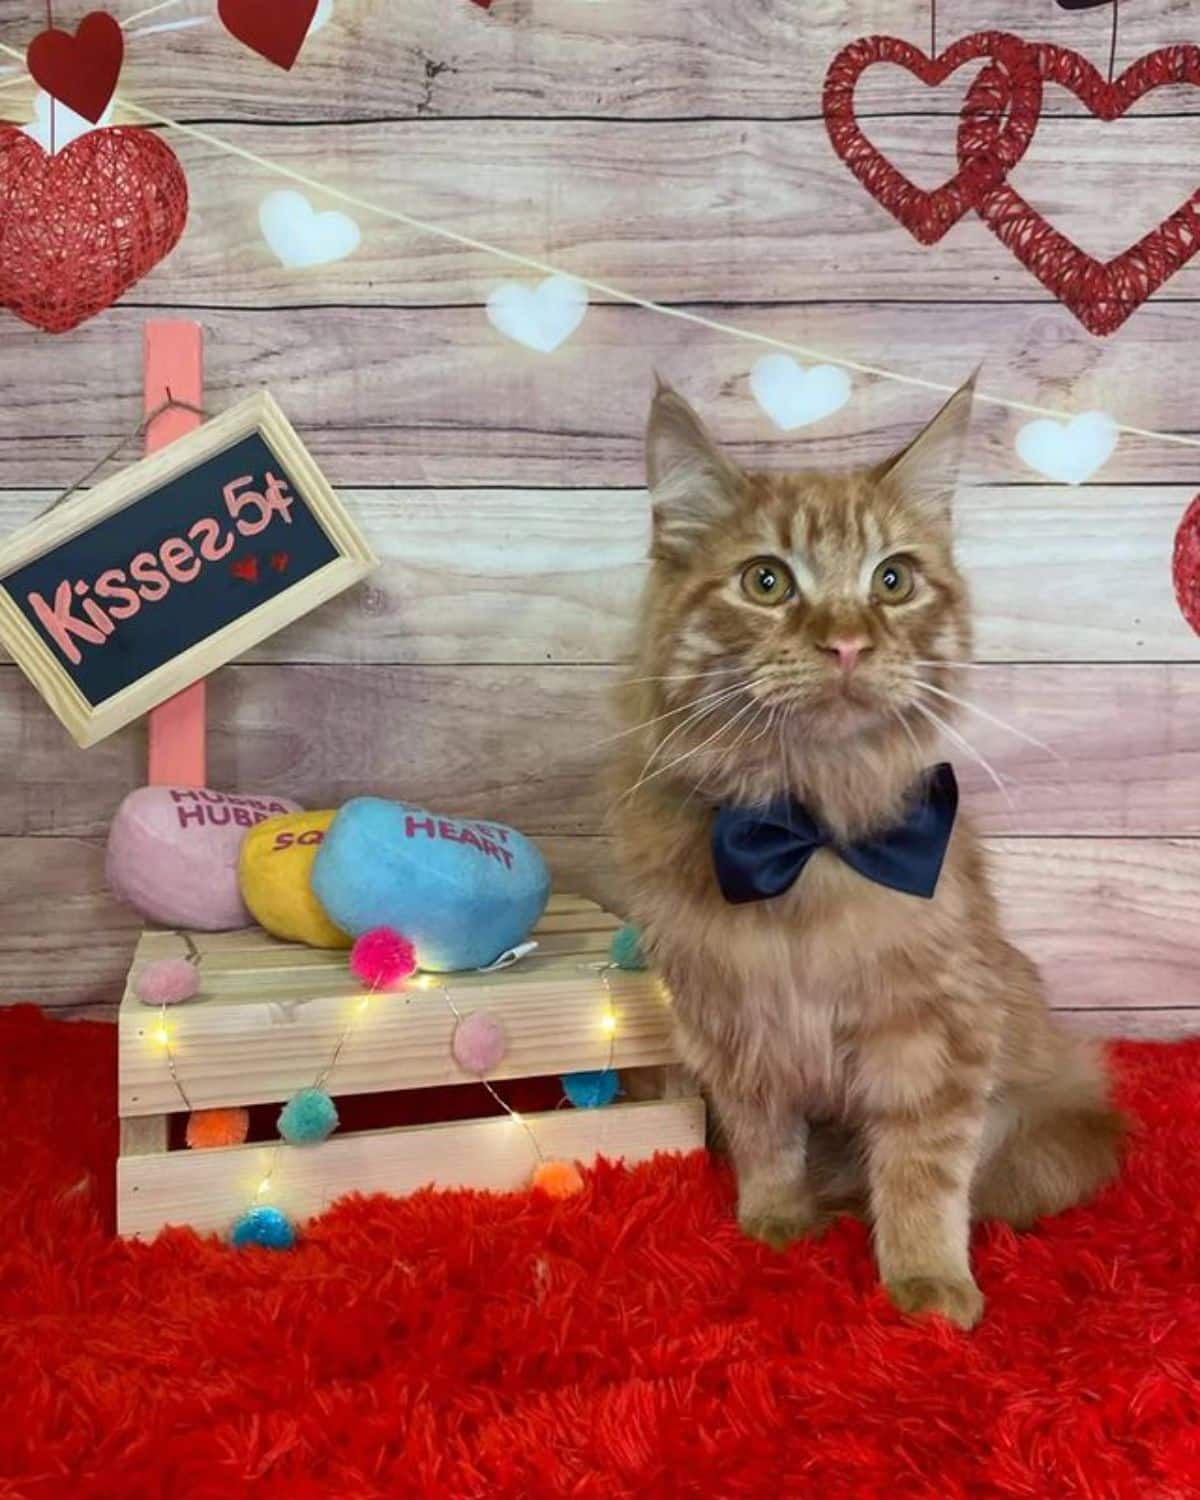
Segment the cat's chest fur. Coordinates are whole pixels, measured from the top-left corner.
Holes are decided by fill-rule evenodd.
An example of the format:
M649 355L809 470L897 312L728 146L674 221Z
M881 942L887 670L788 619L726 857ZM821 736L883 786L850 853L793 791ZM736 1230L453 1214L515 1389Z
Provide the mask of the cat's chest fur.
M957 904L953 851L936 900L930 903L871 884L826 849L815 855L790 891L774 900L735 907L724 902L708 867L708 848L696 847L691 856L707 864L661 872L643 916L655 957L673 994L684 1061L705 1078L718 1077L739 1096L790 1096L814 1114L851 1114L855 1071L855 1038L866 1029L887 1024L891 1001L946 952Z

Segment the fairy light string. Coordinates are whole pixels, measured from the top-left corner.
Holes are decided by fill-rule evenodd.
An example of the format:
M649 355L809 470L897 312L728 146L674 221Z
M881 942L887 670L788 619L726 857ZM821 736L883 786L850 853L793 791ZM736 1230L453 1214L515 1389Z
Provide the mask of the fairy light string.
M934 380L847 357L703 315L689 308L666 304L592 277L579 275L542 258L525 255L328 184L315 177L237 145L196 126L189 125L117 93L113 101L141 119L176 132L349 207L404 225L408 228L541 275L565 277L609 300L817 363L834 365L853 373L942 394L954 394L958 384ZM1079 413L976 390L974 401L1020 414L1070 422ZM1162 431L1114 421L1118 433L1179 446L1200 448L1200 436ZM2 42L0 52L23 63L24 54Z
M380 992L379 984L371 984L353 1008L350 1018L342 1028L328 1061L316 1076L310 1088L322 1090L338 1063L349 1040L368 1012L372 1001ZM600 967L599 977L606 998L599 1029L609 1044L602 1076L614 1070L618 1023L615 1001L609 976L619 965L609 962ZM456 1027L467 1019L447 984L438 982L427 974L419 974L391 993L403 998L406 1005L411 1003L414 991L437 993ZM504 1114L524 1131L539 1165L545 1165L549 1159L529 1121L507 1101L488 1077L479 1074L477 1080ZM191 1113L194 1107L180 1077L164 1004L160 1008L158 1024L150 1035L163 1049L172 1084L185 1108ZM254 1203L260 1206L269 1195L287 1140L277 1139L271 1144L270 1153L254 1194ZM199 966L202 954L189 934L179 933L187 948L188 961ZM559 1104L570 1102L565 1095Z

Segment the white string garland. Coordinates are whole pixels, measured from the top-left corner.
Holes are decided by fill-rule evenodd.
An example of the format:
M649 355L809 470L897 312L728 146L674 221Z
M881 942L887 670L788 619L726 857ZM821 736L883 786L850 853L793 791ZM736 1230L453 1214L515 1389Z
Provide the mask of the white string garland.
M865 375L943 394L952 394L958 386L855 360L706 316L686 308L665 304L594 278L576 275L546 260L516 252L329 185L309 175L231 143L203 129L183 123L119 94L113 100L136 116L189 137L268 172L354 208L404 225L410 229L543 275L568 277L605 298L714 332ZM977 391L975 401L1022 414L1068 422L1078 413ZM1115 422L1118 433L1181 446L1200 447L1200 438ZM24 54L1 42L0 52L23 62ZM177 0L163 0L154 10L163 9ZM129 20L144 18L147 10Z

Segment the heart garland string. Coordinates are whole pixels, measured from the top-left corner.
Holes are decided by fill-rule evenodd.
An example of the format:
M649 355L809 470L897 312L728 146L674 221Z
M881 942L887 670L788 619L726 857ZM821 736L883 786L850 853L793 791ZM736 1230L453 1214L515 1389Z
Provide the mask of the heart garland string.
M963 38L935 58L896 38L876 36L855 41L836 55L826 75L824 100L827 129L834 151L872 196L925 246L935 243L970 210L976 211L1000 241L1091 333L1101 337L1112 333L1200 249L1200 189L1129 249L1107 261L1096 260L1058 231L1009 184L1007 175L1023 157L1037 128L1046 83L1067 87L1096 118L1112 123L1152 89L1175 84L1200 85L1200 48L1188 43L1166 47L1142 57L1114 81L1106 81L1093 65L1074 50L1051 44L1027 43L1007 33L985 32ZM933 87L942 82L967 61L983 57L988 63L969 89L960 117L957 142L958 171L933 192L919 189L867 140L855 117L853 94L865 69L879 62L895 63Z

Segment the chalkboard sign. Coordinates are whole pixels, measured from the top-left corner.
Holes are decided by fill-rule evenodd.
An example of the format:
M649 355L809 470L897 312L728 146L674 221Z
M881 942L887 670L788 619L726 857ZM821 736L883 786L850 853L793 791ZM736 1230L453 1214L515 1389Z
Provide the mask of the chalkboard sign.
M75 500L64 503L0 546L0 639L81 746L94 743L361 579L377 564L370 550L274 400L263 391Z

